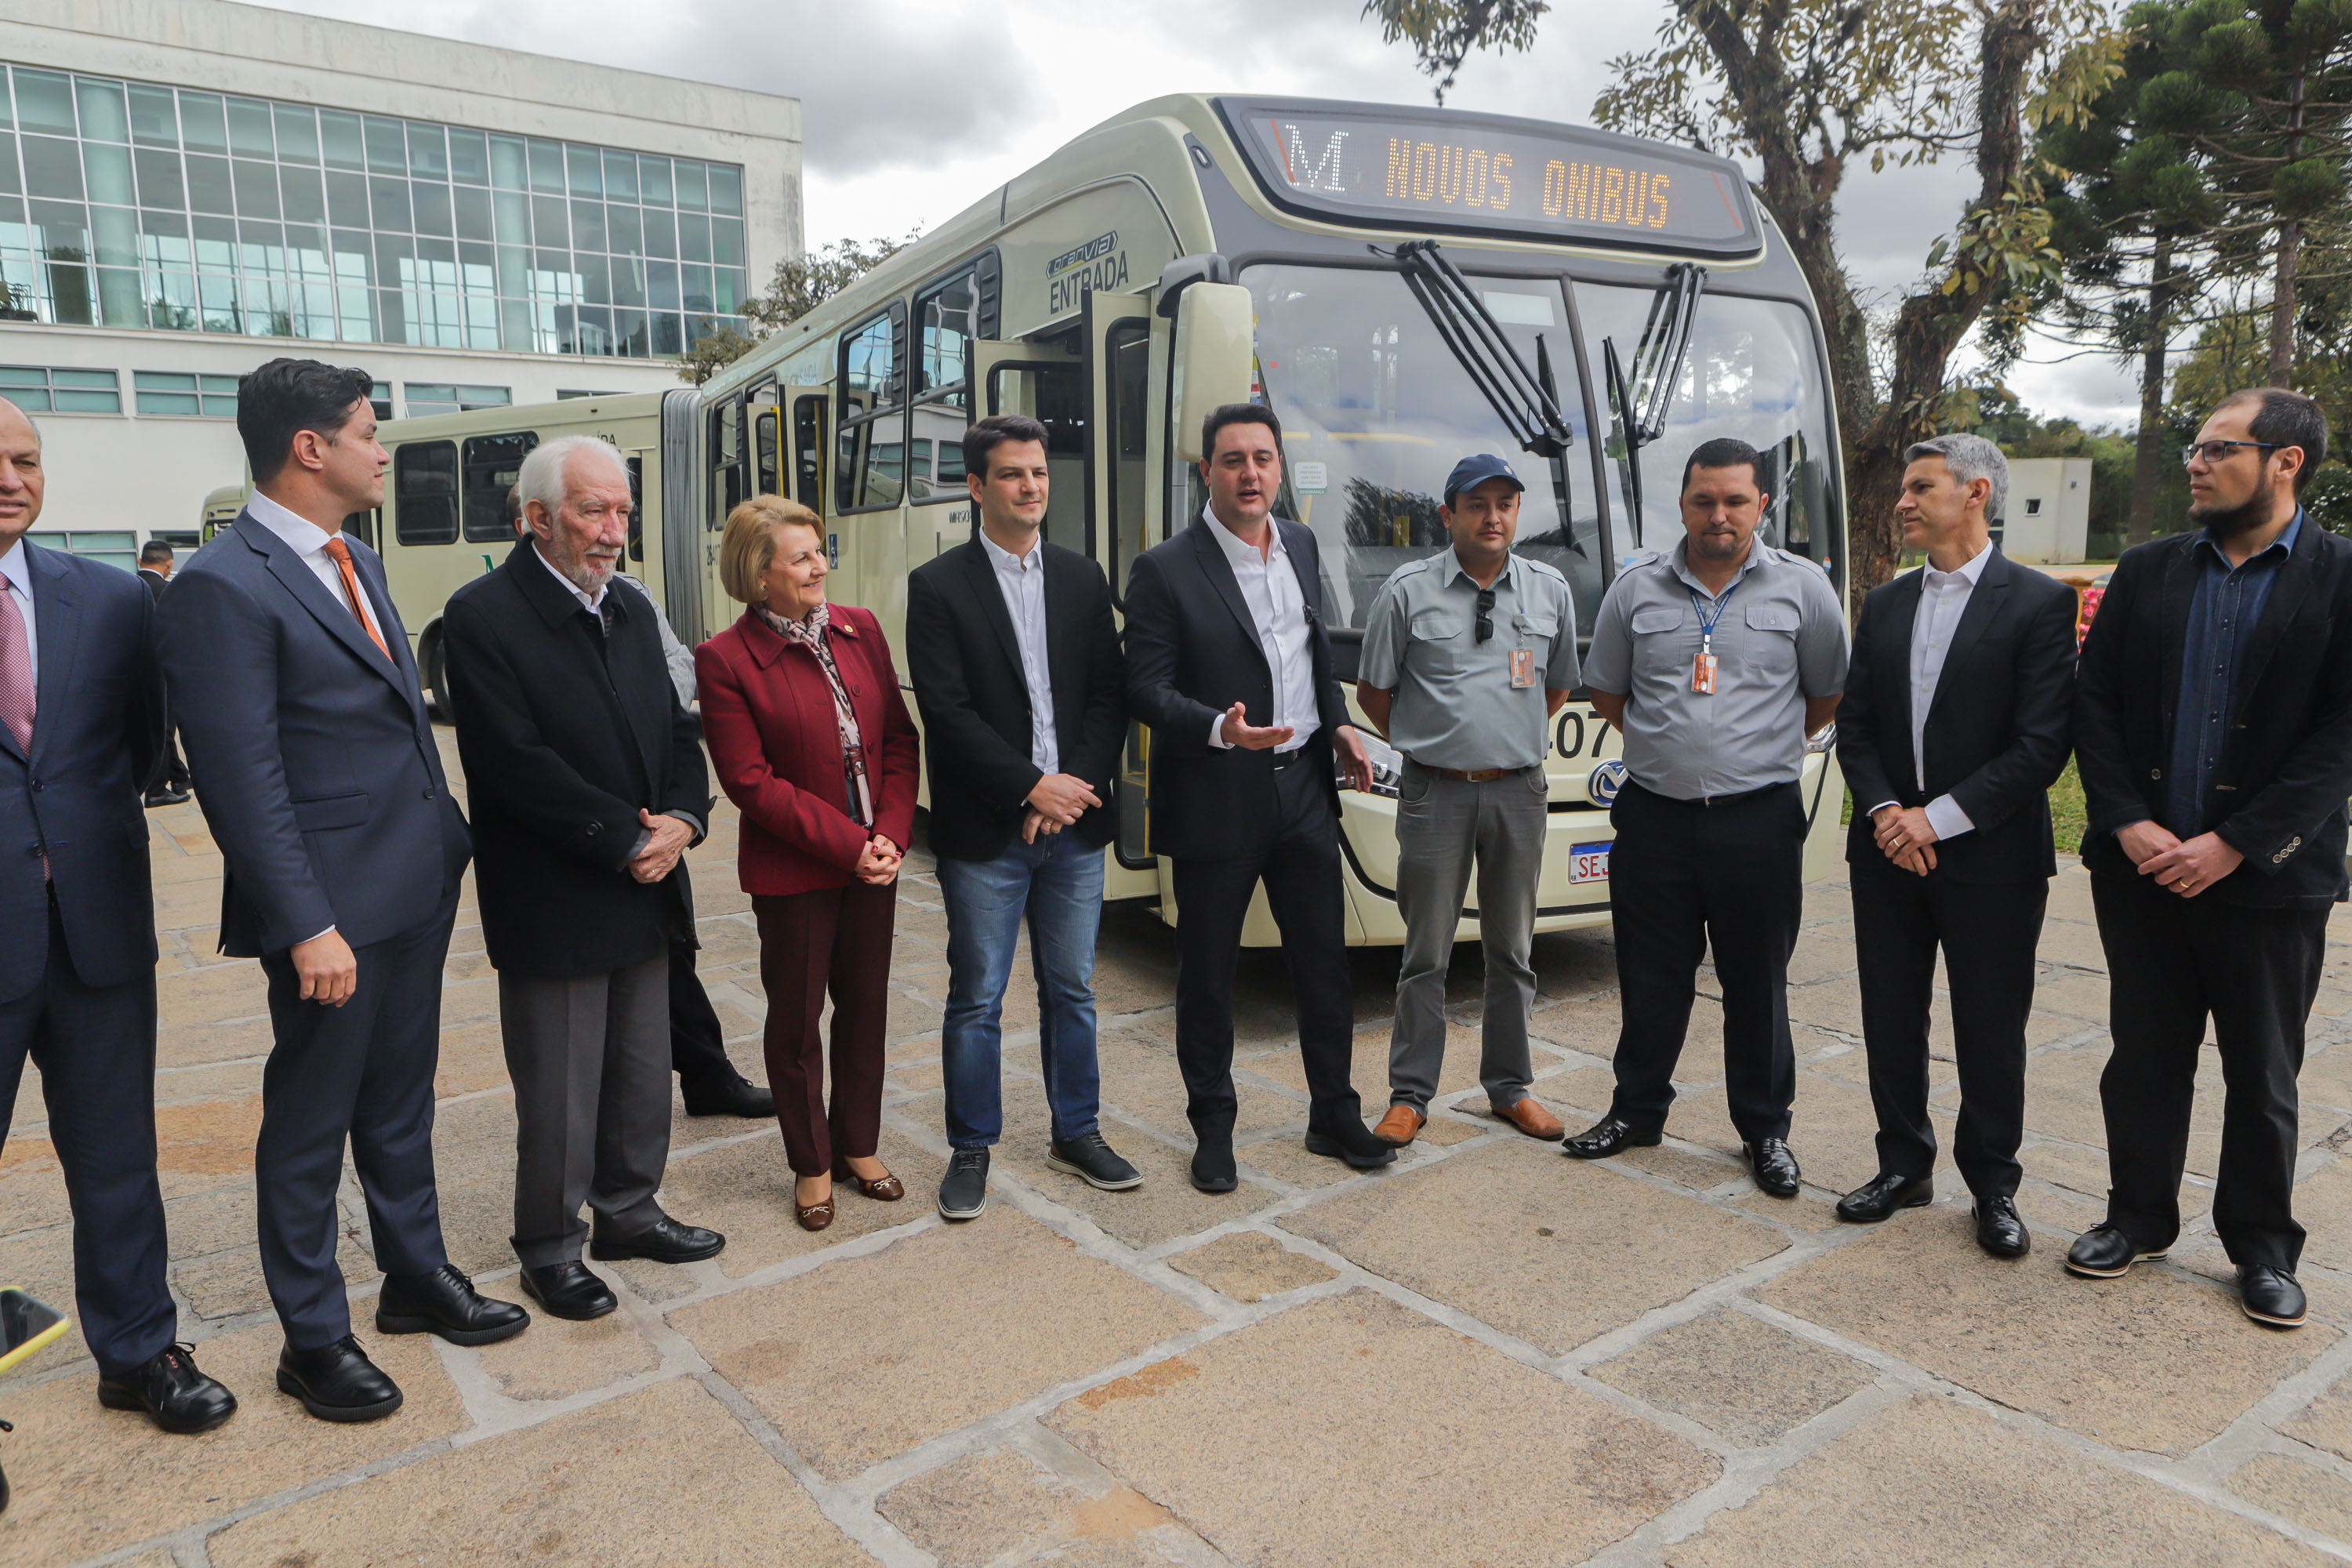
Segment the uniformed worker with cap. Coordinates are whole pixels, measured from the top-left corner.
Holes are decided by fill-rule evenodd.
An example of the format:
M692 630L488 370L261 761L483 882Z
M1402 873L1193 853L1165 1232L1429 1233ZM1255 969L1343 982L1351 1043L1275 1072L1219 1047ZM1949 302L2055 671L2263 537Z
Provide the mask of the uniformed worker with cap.
M1409 1144L1425 1121L1445 1050L1445 974L1475 860L1486 974L1480 1078L1494 1113L1537 1139L1559 1140L1563 1126L1528 1092L1532 1070L1528 1030L1536 988L1530 952L1546 833L1548 722L1577 681L1575 610L1567 580L1550 564L1512 552L1523 486L1503 458L1483 453L1463 458L1447 477L1441 515L1454 541L1450 549L1400 568L1385 583L1368 616L1357 693L1365 713L1405 756L1397 812L1397 900L1405 925L1390 1067L1391 1105L1374 1134L1390 1144Z
M1686 462L1679 501L1686 537L1668 551L1633 556L1604 595L1583 669L1596 711L1622 735L1627 779L1612 808L1612 899L1622 1012L1612 1107L1604 1120L1564 1145L1567 1154L1594 1160L1661 1140L1694 997L1696 964L1711 946L1725 1015L1725 1064L1729 1112L1760 1190L1780 1198L1796 1195L1801 1172L1787 1142L1796 1079L1785 998L1786 969L1799 930L1806 818L1799 787L1806 739L1832 718L1844 682L1849 647L1837 591L1818 564L1754 540L1765 504L1759 454L1744 441L1721 437L1700 445Z

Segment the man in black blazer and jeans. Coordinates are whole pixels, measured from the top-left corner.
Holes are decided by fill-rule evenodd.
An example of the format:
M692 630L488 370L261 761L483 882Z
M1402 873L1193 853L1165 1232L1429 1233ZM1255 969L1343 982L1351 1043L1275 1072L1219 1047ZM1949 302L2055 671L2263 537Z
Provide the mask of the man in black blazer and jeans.
M1103 893L1103 848L1113 834L1112 787L1126 725L1122 658L1108 589L1100 569L1082 554L1042 541L1049 487L1046 427L1025 416L994 416L972 425L963 440L965 475L979 521L973 538L919 568L909 578L906 632L908 668L923 719L930 773L929 836L949 919L950 991L943 1028L944 1115L953 1152L937 1202L944 1218L968 1221L984 1209L989 1152L1001 1134L1001 1004L1025 914L1039 992L1041 1066L1053 1121L1047 1163L1103 1190L1131 1190L1143 1177L1099 1133L1096 1013L1090 981Z
M2304 514L2297 497L2326 453L2326 420L2309 397L2267 387L2233 395L2212 412L2186 452L2195 531L2136 547L2120 560L2084 648L2075 712L2076 750L2088 807L2084 850L2110 973L2113 1052L2101 1082L2112 1180L2107 1220L2075 1240L2065 1263L2074 1274L2107 1279L2166 1252L2179 1233L2179 1199L2200 1049L2210 1015L2226 1087L2212 1221L2239 1275L2242 1310L2258 1323L2289 1329L2305 1321L2305 1294L2294 1276L2305 1234L2291 1215L2305 1026L2321 973L2329 907L2346 899L2347 796L2352 794L2352 546Z
M1280 428L1272 409L1260 404L1221 405L1204 418L1200 469L1210 496L1200 519L1134 561L1126 594L1129 706L1150 729L1150 847L1173 860L1178 917L1177 1045L1197 1142L1192 1180L1203 1192L1233 1191L1238 1181L1231 1141L1237 1108L1231 1075L1234 985L1243 924L1256 886L1263 879L1291 971L1304 1068L1312 1100L1306 1148L1364 1169L1392 1162L1396 1152L1366 1129L1350 1077L1353 1013L1340 882L1337 769L1357 788L1370 788L1370 764L1332 672L1316 537L1307 528L1270 514L1281 479Z
M1847 846L1871 1092L1877 1115L1879 1173L1837 1205L1841 1219L1867 1223L1931 1202L1936 1136L1928 1112L1927 1031L1937 946L1948 963L1962 1099L1953 1155L1974 1195L1978 1242L1995 1257L2022 1257L2031 1240L2012 1200L2020 1180L2026 1047L2038 942L2055 864L2047 793L2067 757L2075 654L2074 592L2046 574L2012 564L1990 542L1988 518L2003 510L2009 468L1998 447L1980 437L1953 434L1910 447L1898 510L1906 545L1926 550L1925 564L1873 591L1863 605L1838 720L1837 752L1856 805Z

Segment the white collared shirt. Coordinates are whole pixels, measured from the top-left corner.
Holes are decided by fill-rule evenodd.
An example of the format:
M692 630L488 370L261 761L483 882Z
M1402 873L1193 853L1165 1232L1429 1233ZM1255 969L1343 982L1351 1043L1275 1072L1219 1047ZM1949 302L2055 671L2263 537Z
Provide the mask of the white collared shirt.
M11 594L25 625L30 674L37 688L39 652L29 557L21 536L5 553L0 553L0 590Z
M1041 542L1034 542L1024 554L1016 556L988 537L984 528L977 534L985 549L1011 619L1032 712L1032 763L1047 775L1060 772L1049 663Z
M1292 738L1276 750L1284 752L1300 748L1319 726L1304 595L1273 518L1267 519L1271 544L1265 553L1234 535L1205 504L1202 516L1231 565L1255 626L1273 681L1275 709L1270 726L1291 728ZM1209 743L1219 749L1230 748L1222 732L1223 713L1213 723Z
M601 616L601 605L610 586L610 578L592 596L548 560L535 535L532 541L532 553L557 581L591 613Z
M1993 553L1990 543L1955 572L1944 573L1928 564L1921 565L1921 590L1910 641L1911 725L1916 779L1923 789L1926 781L1925 731L1949 648L1973 592ZM1941 840L1971 831L1974 824L1948 792L1931 801L1925 809L1928 823Z

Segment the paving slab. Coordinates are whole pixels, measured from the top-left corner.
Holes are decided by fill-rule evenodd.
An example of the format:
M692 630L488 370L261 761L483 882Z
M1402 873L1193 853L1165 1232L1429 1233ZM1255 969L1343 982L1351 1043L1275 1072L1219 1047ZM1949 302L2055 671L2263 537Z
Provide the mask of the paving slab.
M1260 1231L1240 1231L1222 1237L1197 1247L1171 1255L1166 1259L1171 1267L1238 1300L1250 1303L1335 1279L1338 1271L1318 1258L1289 1248Z
M1370 1271L1467 1312L1555 1355L1684 1296L1698 1286L1785 1249L1788 1238L1768 1227L1638 1179L1599 1169L1522 1141L1482 1146L1341 1194L1284 1217L1280 1228L1324 1244Z
M2281 1424L2278 1430L2284 1435L2326 1450L2347 1459L2352 1459L2352 1376L2332 1384L2303 1410Z
M1800 1338L1738 1310L1717 1308L1651 1336L1622 1354L1590 1369L1588 1374L1659 1407L1684 1415L1742 1447L1767 1446L1867 1386L1878 1374L1867 1363Z
M499 1394L511 1401L552 1402L651 1372L660 1366L660 1354L623 1311L586 1321L572 1321L541 1311L511 1279L488 1288L489 1294L519 1301L532 1310L531 1326L515 1338L467 1352L473 1354Z
M2210 1439L2335 1342L2337 1332L2318 1323L2287 1335L2248 1323L2221 1286L2175 1268L2142 1267L2116 1280L2083 1280L2065 1274L2053 1247L2016 1260L1991 1258L1978 1249L1966 1215L1940 1205L1880 1226L1754 1289L1755 1299L1924 1368L1998 1402L2119 1447L2179 1455Z
M2338 1542L2352 1542L2352 1481L2304 1459L2275 1454L2262 1454L2255 1456L2229 1478L2230 1489L2249 1501Z
M1165 1510L1126 1485L1113 1484L1096 1491L1048 1470L1016 1451L998 1450L966 1458L895 1487L877 1503L877 1511L945 1568L1005 1568L1045 1561L1068 1568L1110 1568L1200 1562L1208 1548Z
M1419 1568L1500 1568L1578 1562L1713 1480L1719 1462L1690 1443L1371 1292L1361 1290L1306 1304L1081 1394L1057 1407L1045 1422L1144 1495L1161 1504L1237 1565L1408 1562ZM1412 1389L1409 1419L1374 1418L1384 1390Z
M293 1563L373 1568L423 1563L497 1563L734 1568L754 1552L766 1561L840 1568L876 1561L819 1512L811 1498L709 1393L690 1379L681 1379L500 1436L253 1517L209 1538L206 1548L215 1568L289 1568Z
M1665 1548L1667 1568L1750 1568L1759 1563L1803 1563L1826 1568L2038 1568L2059 1563L2078 1568L2316 1568L2336 1559L2182 1492L1963 1408L1948 1398L1921 1394L1878 1413L1783 1473L1746 1505L1716 1515L1700 1534Z
M669 1318L720 1373L746 1394L818 1472L836 1479L1199 1325L1204 1318L1177 1299L1093 1258L1000 1203L975 1222L925 1230L867 1257L846 1258L773 1286L746 1289L675 1310Z

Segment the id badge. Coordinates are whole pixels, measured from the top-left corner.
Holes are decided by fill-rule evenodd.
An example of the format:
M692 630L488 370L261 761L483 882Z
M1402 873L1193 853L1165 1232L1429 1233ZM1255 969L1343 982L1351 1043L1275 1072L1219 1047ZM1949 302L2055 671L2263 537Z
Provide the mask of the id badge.
M1518 648L1508 651L1509 685L1514 689L1528 689L1534 686L1536 679L1532 648Z
M1712 695L1716 689L1717 660L1712 653L1703 651L1696 656L1692 679L1691 689L1695 693Z

